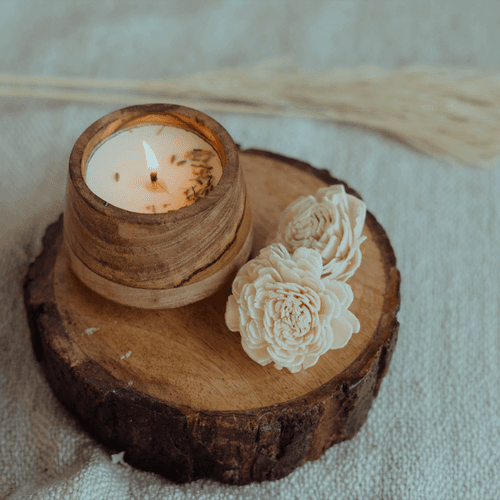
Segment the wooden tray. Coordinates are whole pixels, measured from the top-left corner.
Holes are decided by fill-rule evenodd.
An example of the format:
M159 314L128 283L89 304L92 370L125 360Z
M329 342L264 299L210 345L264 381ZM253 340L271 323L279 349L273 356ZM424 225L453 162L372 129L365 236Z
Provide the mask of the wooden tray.
M231 284L209 298L182 308L162 310L143 310L120 305L102 298L80 283L69 269L62 241L62 217L48 228L43 241L44 249L31 266L25 280L25 301L35 352L55 393L93 436L114 450L125 451L125 460L136 467L158 473L176 482L185 482L206 477L233 484L282 478L306 461L316 459L333 444L352 438L361 427L388 367L397 340L400 277L391 245L384 231L368 211L363 234L369 238L362 244L362 265L349 281L355 298L350 309L360 320L361 329L343 349L330 351L313 367L296 374L255 363L242 350L239 334L228 331L223 318ZM252 210L255 235L252 255L256 255L263 246L268 233L275 230L281 211L298 196L314 193L319 187L341 182L307 164L263 151L247 150L240 153ZM344 183L348 193L358 195Z

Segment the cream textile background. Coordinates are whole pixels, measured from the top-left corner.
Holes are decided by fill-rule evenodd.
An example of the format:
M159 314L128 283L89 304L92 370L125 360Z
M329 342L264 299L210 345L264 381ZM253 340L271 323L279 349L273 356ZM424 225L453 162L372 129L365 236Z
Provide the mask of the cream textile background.
M283 480L237 488L206 481L178 486L154 475L111 462L107 451L94 442L54 397L33 356L22 298L22 278L38 251L46 226L55 220L64 207L67 160L73 144L87 126L116 107L112 106L7 98L0 99L0 499L173 499L357 499L494 499L500 490L500 270L499 261L500 235L500 165L485 170L453 165L420 154L378 133L346 125L301 119L209 113L245 148L263 148L326 168L361 193L368 207L387 231L395 250L402 279L401 331L392 363L366 423L355 439L329 449L319 461L308 463ZM388 69L415 64L485 69L500 67L500 4L486 0L404 1L263 1L226 0L169 2L131 1L51 2L1 1L0 24L0 73L156 79L229 66L257 64L260 60L291 55L296 64L310 70L371 65Z

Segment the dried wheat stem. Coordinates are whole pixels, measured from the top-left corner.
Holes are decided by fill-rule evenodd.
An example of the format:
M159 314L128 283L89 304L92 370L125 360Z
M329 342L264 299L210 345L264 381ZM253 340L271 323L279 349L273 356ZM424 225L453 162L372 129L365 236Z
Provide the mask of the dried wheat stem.
M0 75L0 95L121 104L143 104L151 102L172 102L209 111L264 114L315 118L340 121L381 129L396 135L417 149L448 160L457 160L477 166L486 166L497 161L500 156L500 73L441 68L405 68L393 71L384 71L368 68L311 72L296 69L280 72L274 67L260 65L249 69L229 68L163 81L123 80L108 80L12 75Z

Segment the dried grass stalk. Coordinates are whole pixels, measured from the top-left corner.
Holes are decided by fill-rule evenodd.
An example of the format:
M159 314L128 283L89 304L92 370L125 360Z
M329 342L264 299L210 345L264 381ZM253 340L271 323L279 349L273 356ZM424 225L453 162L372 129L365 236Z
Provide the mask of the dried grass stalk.
M342 69L313 72L291 68L283 69L272 63L265 63L252 68L229 68L168 80L152 81L130 80L105 80L82 78L38 77L14 75L0 75L0 96L19 96L123 104L141 104L149 102L171 102L212 111L298 116L302 116L353 123L389 132L416 148L432 155L452 161L458 161L477 166L487 166L497 161L500 155L500 73L440 68L405 68L393 71L384 71L368 68L350 70Z

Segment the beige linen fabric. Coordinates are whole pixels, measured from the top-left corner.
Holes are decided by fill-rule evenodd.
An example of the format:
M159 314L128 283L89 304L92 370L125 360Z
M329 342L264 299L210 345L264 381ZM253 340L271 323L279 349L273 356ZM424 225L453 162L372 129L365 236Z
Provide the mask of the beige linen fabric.
M22 279L39 250L44 230L64 208L67 161L73 144L89 124L116 108L112 106L0 97L0 439L0 499L263 499L494 499L500 490L500 284L500 164L485 170L453 165L425 156L377 132L316 120L211 113L244 148L255 147L298 158L330 171L361 193L368 207L387 231L395 250L402 279L401 331L392 363L364 427L354 440L332 447L316 462L308 463L281 481L234 487L208 481L179 485L111 460L110 453L87 435L53 395L33 355L22 297ZM264 59L291 54L296 65L313 70L371 65L388 69L412 65L464 67L482 69L500 67L500 4L487 1L332 1L300 2L220 0L209 2L33 2L5 0L0 7L0 73L155 79L238 65L253 65Z

